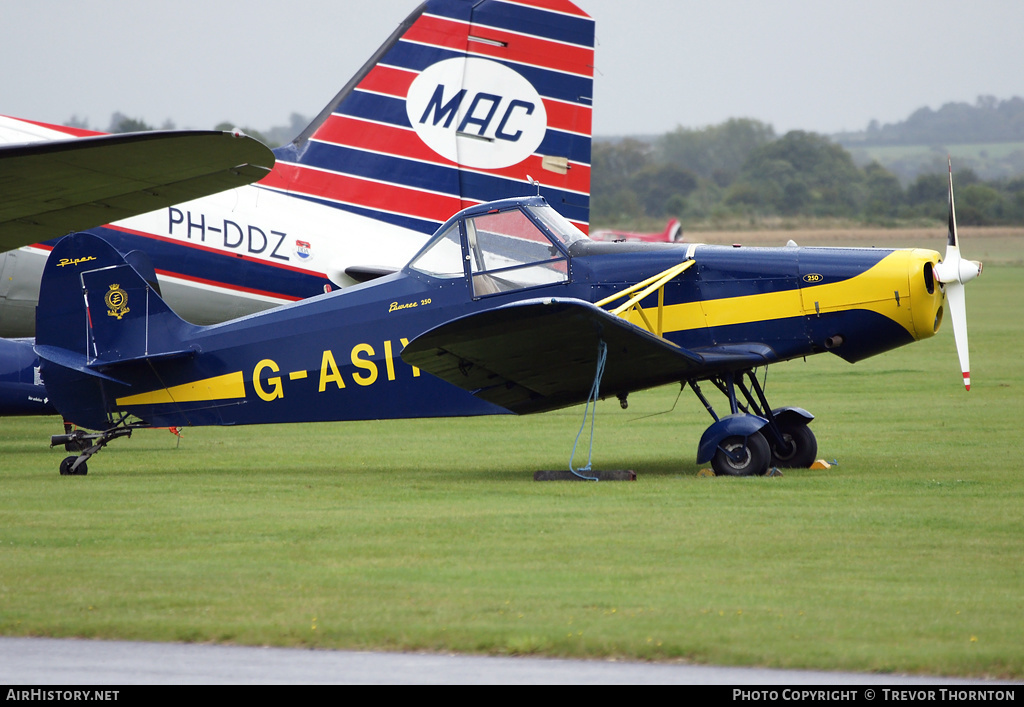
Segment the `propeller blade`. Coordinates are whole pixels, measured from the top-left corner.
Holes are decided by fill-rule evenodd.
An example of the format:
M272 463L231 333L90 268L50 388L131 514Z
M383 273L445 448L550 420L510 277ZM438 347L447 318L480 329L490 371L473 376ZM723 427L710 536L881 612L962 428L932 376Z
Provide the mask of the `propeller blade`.
M952 178L951 161L949 167L949 226L946 251L943 259L935 269L935 276L940 282L945 284L953 282L966 283L981 274L982 266L981 262L963 260L960 254L956 224Z
M948 196L949 202L948 225L947 253L950 247L956 249L958 254L958 239L956 227L954 201L952 181L951 157L947 159L948 167Z
M966 391L970 391L970 369L968 341L964 287L960 282L952 282L945 285L945 294L949 312L953 327L955 341Z
M956 226L951 163L950 159L949 164L949 230L946 251L943 259L934 269L935 278L942 284L951 319L953 321L954 335L966 390L970 391L970 369L964 284L981 274L982 266L981 262L964 260L960 255Z

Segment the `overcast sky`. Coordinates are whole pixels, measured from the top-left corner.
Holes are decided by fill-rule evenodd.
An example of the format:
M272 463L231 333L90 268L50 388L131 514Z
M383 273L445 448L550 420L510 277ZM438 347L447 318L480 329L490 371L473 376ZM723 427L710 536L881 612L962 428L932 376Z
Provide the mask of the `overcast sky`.
M973 103L979 95L1024 96L1024 73L1021 69L1024 0L997 0L575 0L597 23L594 131L596 135L660 134L681 126L700 127L744 116L772 124L779 134L795 128L826 133L865 128L870 120L897 122L924 105L936 109L950 101ZM224 120L262 130L287 123L292 112L314 117L419 1L413 0L185 0L146 3L116 0L0 0L4 35L0 48L0 114L60 123L74 115L103 130L115 110L158 126L169 120L179 127L210 128Z

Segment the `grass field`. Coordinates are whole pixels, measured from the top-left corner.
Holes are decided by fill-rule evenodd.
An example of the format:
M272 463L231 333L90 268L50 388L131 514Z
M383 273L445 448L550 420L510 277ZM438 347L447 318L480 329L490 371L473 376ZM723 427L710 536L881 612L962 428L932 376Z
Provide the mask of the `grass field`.
M521 418L382 422L186 430L182 440L154 429L117 442L92 460L87 477L60 477L56 471L64 450L46 450L47 436L60 430L56 419L0 419L0 634L587 657L969 676L1024 677L1024 472L1024 322L1024 268L996 264L968 289L974 387L963 392L950 329L933 339L851 366L829 355L772 366L767 381L772 404L800 405L813 411L821 458L839 461L830 471L788 471L780 478L701 478L694 460L697 441L710 420L693 396L668 388L632 395L626 412L613 399L598 406L595 467L636 470L637 482L533 482L533 470L566 467L582 409ZM1014 262L1018 239L995 262Z

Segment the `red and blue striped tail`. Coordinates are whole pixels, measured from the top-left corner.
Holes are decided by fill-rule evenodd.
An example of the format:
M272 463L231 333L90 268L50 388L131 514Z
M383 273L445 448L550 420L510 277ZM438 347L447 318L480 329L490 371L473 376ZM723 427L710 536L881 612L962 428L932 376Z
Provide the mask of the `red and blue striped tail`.
M294 142L276 150L277 166L259 185L429 234L456 212L475 203L540 192L554 207L586 232L589 218L594 21L569 0L428 0L409 16L363 68Z

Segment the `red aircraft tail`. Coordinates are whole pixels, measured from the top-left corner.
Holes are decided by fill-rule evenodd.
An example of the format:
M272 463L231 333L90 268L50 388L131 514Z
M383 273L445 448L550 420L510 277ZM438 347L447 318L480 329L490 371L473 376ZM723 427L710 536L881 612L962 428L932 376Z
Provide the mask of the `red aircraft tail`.
M664 240L668 242L678 242L683 240L683 233L681 224L678 219L672 218L668 223L664 232Z

